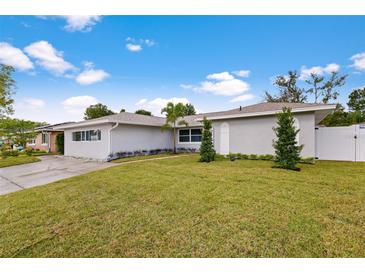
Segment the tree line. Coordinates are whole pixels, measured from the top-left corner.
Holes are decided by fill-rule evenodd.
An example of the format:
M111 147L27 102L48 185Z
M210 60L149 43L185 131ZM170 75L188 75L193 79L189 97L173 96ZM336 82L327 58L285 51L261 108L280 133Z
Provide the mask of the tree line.
M345 83L349 75L341 75L337 72L332 72L329 76L325 76L313 73L309 75L308 79L304 79L307 85L307 89L298 85L301 76L295 71L289 71L287 75L276 76L272 84L278 89L277 93L264 92L264 101L269 102L307 103L318 103L327 104L336 101L340 94L340 89ZM365 87L353 89L348 98L347 107L348 105L348 111L345 110L344 106L338 103L334 112L327 116L321 123L322 125L329 126L345 126L353 124L365 122ZM313 101L309 101L309 96L312 96Z
M108 115L117 114L117 113L109 109L108 106L107 106L103 104L99 103L97 104L91 105L87 108L86 109L84 113L84 119L87 120L103 117ZM189 103L185 103L187 104L182 104L183 106L183 110L184 116L193 115L197 114L196 113L195 107L191 104ZM142 109L138 109L133 113L143 115L152 116L152 114L150 111ZM125 108L122 108L119 113L125 112Z

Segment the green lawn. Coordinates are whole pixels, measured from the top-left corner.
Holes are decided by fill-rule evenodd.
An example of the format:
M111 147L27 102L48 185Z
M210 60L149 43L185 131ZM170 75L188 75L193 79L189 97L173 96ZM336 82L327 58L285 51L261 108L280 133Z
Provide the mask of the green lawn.
M319 162L315 165L301 165L302 171L297 172L271 168L272 163L267 161L221 161L208 164L197 162L199 156L194 155L178 158L144 162L118 166L61 181L48 185L0 196L0 257L7 257L365 257L365 163Z
M11 156L11 157L4 158L0 158L0 168L5 167L11 166L24 164L36 162L40 161L39 159L33 156L21 155L20 155L16 157Z

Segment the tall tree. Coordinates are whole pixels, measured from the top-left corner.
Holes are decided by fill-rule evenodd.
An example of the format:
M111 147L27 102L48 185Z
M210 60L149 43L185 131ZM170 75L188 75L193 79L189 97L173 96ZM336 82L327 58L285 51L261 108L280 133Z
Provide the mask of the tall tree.
M326 104L332 100L336 100L340 93L338 88L344 85L347 77L347 75L339 75L338 72L332 72L330 76L327 79L323 76L316 74L311 74L309 79L304 81L312 87L306 92L314 95L315 99L315 103L320 102Z
M14 71L13 67L1 64L0 65L0 118L3 117L8 114L12 114L14 112L13 109L13 105L14 99L13 101L12 96L14 93L15 85L15 81L12 77L12 74Z
M152 113L149 111L142 109L140 109L134 112L137 114L145 115L148 116L152 116Z
M36 122L26 120L18 119L6 118L0 119L0 132L1 136L4 136L7 140L11 141L16 144L23 146L25 149L27 143L38 134L34 131L35 127L39 126L40 124Z
M301 103L306 102L307 98L305 94L305 90L297 85L297 83L299 76L296 71L289 71L287 75L282 75L276 77L273 84L278 88L280 94L273 95L266 91L265 94L265 100L268 102L282 102L297 103Z
M200 161L203 162L209 162L214 161L216 152L215 153L212 137L212 131L211 133L212 126L211 121L210 121L204 117L203 124L202 140L200 148Z
M299 132L299 129L296 129L294 125L294 118L292 114L291 109L284 107L281 112L277 115L277 127L273 128L277 138L273 143L273 147L275 148L276 160L277 167L294 170L299 170L296 166L300 159L300 154L302 147L297 143L297 139L296 137Z
M109 115L115 114L112 110L108 109L108 107L107 106L100 103L94 105L90 105L85 111L84 115L84 119L87 120L93 119Z
M350 110L354 111L358 111L364 113L365 113L365 87L361 88L363 89L354 89L349 96L349 100L348 105Z
M188 103L186 104L185 105L185 116L191 115L195 115L196 113L195 107L192 104Z
M173 104L175 103L169 102L168 102L166 106L161 110L161 114L166 113L166 123L162 126L162 130L168 129L172 129L173 131L173 151L176 155L176 126L179 125L187 125L187 123L183 118L185 115L185 106L181 103Z

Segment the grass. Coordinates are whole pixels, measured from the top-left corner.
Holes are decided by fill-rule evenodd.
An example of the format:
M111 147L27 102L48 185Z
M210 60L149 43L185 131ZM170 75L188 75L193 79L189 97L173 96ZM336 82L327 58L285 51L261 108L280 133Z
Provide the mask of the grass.
M33 156L21 155L20 155L16 157L12 156L5 158L0 158L0 168L5 167L7 167L17 165L26 164L40 161L39 159Z
M55 183L0 196L0 257L7 257L365 257L365 163L327 162L322 160L314 165L301 165L301 173L272 168L270 161L221 161L208 164L197 162L198 155L142 162L114 167L60 181Z

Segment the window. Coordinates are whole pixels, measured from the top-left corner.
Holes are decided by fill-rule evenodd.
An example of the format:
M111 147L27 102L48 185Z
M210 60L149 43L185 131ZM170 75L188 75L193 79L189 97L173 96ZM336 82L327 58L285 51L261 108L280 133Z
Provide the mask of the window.
M49 136L48 133L42 133L42 144L48 144L49 140Z
M82 131L72 132L72 140L75 141L100 141L101 139L101 130L89 130L85 131Z
M35 145L36 141L36 139L30 139L28 143L28 145Z
M197 128L195 129L180 129L179 132L179 142L182 143L196 143L201 142L202 136L202 130Z

